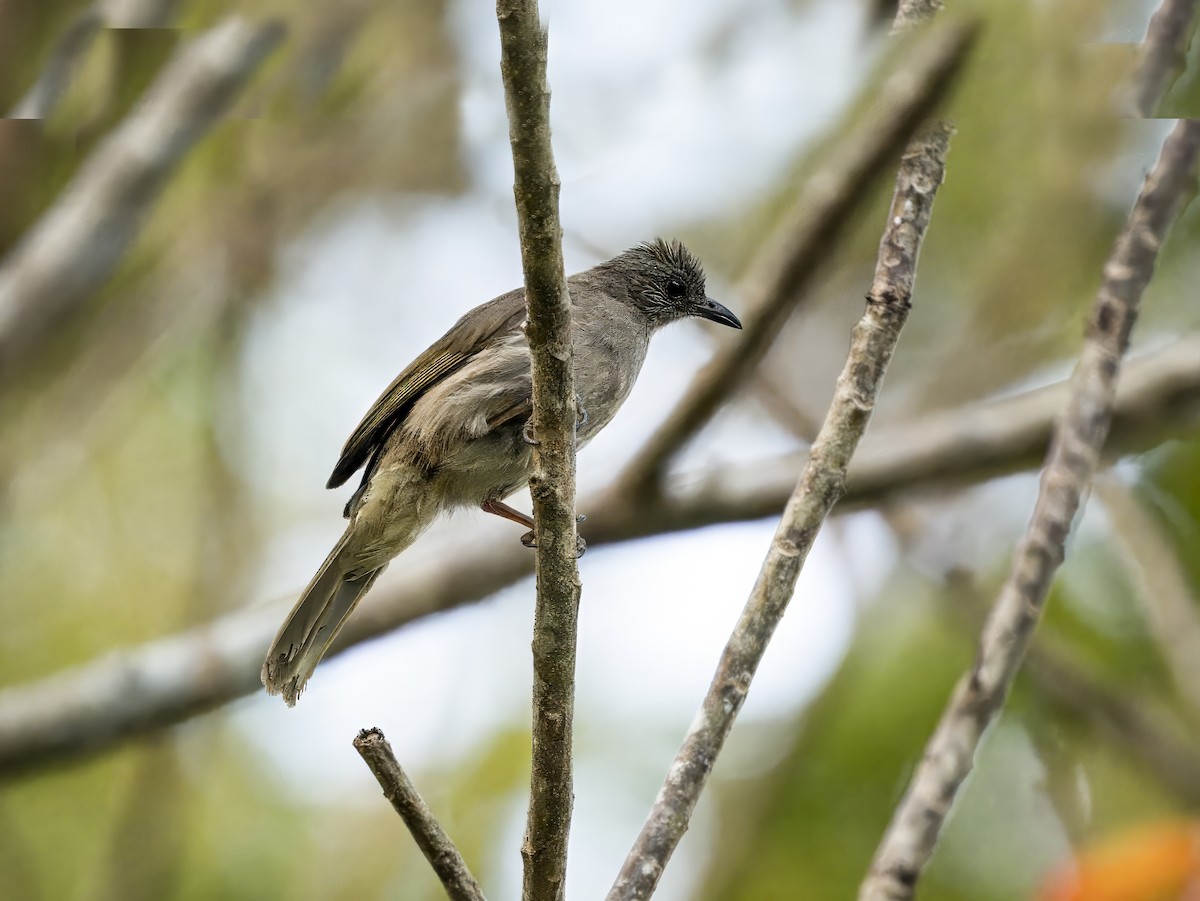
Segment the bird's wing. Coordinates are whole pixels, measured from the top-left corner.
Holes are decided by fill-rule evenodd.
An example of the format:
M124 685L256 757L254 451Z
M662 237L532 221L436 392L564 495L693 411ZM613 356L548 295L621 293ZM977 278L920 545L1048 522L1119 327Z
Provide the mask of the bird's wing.
M477 307L457 322L445 335L413 361L387 388L375 402L347 441L327 485L328 489L338 487L367 462L376 449L382 444L421 396L434 385L460 368L498 335L507 334L519 327L525 316L524 289L517 289Z

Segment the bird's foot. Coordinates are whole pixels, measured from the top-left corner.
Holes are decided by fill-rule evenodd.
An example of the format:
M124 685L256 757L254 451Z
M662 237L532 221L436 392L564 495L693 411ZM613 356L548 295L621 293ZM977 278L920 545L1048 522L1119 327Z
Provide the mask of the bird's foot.
M537 542L535 532L531 530L521 536L521 542L525 547L533 549L537 548ZM587 544L583 537L577 534L576 537L576 559L581 558L587 550Z
M533 421L531 417L526 423L522 430L522 438L529 446L539 446L540 442L533 436Z
M575 426L576 433L587 424L589 417L587 410L581 403L578 394L576 396L576 410L577 416Z

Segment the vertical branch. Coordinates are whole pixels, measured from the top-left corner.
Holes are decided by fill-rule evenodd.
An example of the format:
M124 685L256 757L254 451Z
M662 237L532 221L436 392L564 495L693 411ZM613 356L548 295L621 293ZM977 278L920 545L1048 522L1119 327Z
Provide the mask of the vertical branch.
M902 901L913 898L918 877L932 853L938 836L962 782L970 772L982 735L1002 706L1030 642L1054 574L1064 558L1066 538L1093 475L1112 418L1116 378L1136 316L1140 297L1152 274L1160 246L1186 194L1194 186L1200 143L1200 120L1181 120L1166 140L1159 161L1146 180L1104 270L1104 278L1087 326L1087 335L1064 416L1057 427L1041 480L1038 500L1024 537L1015 552L1010 574L983 629L975 664L957 685L906 794L896 811L860 890L859 901Z
M376 778L385 796L408 828L415 842L441 881L450 901L485 901L482 890L456 847L445 832L396 759L393 751L380 729L362 729L352 743Z
M787 505L751 595L726 646L705 699L670 769L653 807L608 896L608 901L628 901L650 898L669 859L687 829L696 804L719 753L748 692L752 678L794 592L800 570L824 520L844 492L847 467L873 411L887 367L908 314L918 255L943 175L951 131L943 126L928 129L908 147L898 172L896 188L880 248L874 281L867 297L867 309L853 331L848 359L837 383L831 406L812 449L810 459Z
M527 901L562 899L565 888L566 855L573 799L571 754L578 603L582 592L578 569L575 511L575 442L576 408L571 337L571 304L565 280L558 209L559 185L550 139L549 92L546 78L547 34L540 24L537 0L497 0L497 12L501 41L501 63L514 164L514 182L528 310L526 330L531 352L533 399L533 471L530 481L537 543L536 564L537 595L532 649L534 661L531 799L522 852L525 864L523 896Z

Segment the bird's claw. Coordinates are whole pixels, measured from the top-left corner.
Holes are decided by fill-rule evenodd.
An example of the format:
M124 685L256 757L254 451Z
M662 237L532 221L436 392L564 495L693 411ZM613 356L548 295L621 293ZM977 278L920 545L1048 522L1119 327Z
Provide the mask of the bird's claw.
M537 548L537 542L535 532L531 530L521 536L520 541L525 547L533 549ZM576 559L581 558L585 553L587 549L587 544L583 536L576 534Z
M522 428L522 438L529 446L539 446L540 442L533 436L533 421L531 417Z

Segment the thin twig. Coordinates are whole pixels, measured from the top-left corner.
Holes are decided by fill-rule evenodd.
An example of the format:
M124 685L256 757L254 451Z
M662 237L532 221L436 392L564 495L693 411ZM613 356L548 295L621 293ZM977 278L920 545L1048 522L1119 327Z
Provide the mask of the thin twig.
M1196 160L1200 150L1200 121L1181 120L1165 142L1159 162L1147 178L1104 271L1104 280L1089 320L1086 342L1074 377L1068 409L1056 430L1031 523L1015 553L1011 573L984 628L975 665L958 684L902 802L897 809L860 890L859 901L898 901L912 898L918 878L929 857L958 790L971 769L982 734L1002 706L1028 646L1051 581L1064 556L1066 538L1099 459L1112 414L1116 376L1134 322L1140 297L1152 274L1159 247L1195 177Z
M885 172L907 140L952 85L977 32L976 25L959 21L940 24L916 44L902 66L873 91L873 105L839 145L825 168L810 180L740 284L745 326L736 344L725 346L695 378L688 392L621 475L621 482L639 495L658 490L668 463L757 368L809 284L831 255L831 250L880 175Z
M875 406L885 372L910 309L917 259L943 175L951 132L947 127L929 128L910 145L902 160L866 311L852 332L850 353L836 387L831 407L813 446L808 463L785 510L755 586L724 651L707 695L672 765L652 809L608 896L609 901L630 901L651 896L670 857L688 827L691 814L744 699L767 646L790 601L804 561L826 516L844 493L847 467Z
M571 303L565 279L558 205L559 183L552 151L546 71L548 35L540 23L537 0L497 0L502 72L514 164L514 183L528 311L526 331L530 347L533 381L533 472L530 480L537 544L535 564L537 593L533 642L533 700L531 792L526 833L522 847L525 901L555 901L564 897L567 847L573 799L571 758L578 606L581 594L575 512L575 429L577 412L571 336Z
M378 728L360 730L353 744L379 783L384 795L407 826L415 842L441 881L451 901L485 901L482 889L459 852L398 762L389 743Z
M1129 101L1134 115L1144 118L1152 116L1173 82L1186 67L1186 52L1199 4L1196 0L1165 0L1152 17L1145 39L1141 45L1139 62L1131 88Z
M259 674L263 655L290 601L242 610L193 629L107 654L44 679L0 691L0 780L76 760L165 728L261 689ZM910 491L950 490L1041 464L1068 387L1064 382L1006 400L948 411L871 432L856 453L837 513L904 496ZM805 457L791 456L716 470L686 490L649 503L611 490L584 500L592 544L597 545L701 526L777 516L786 502ZM330 651L331 656L431 615L478 601L529 575L533 565L526 550L508 543L476 541L467 533L454 556L407 563L403 583L383 586L351 619ZM1118 389L1117 413L1106 449L1140 453L1171 437L1192 434L1200 420L1200 335L1194 335L1127 366Z
M284 29L276 22L251 25L235 15L191 42L169 63L133 111L80 168L62 194L4 261L0 273L0 361L10 370L60 322L77 310L110 278L173 169L232 103L265 57L279 43Z

